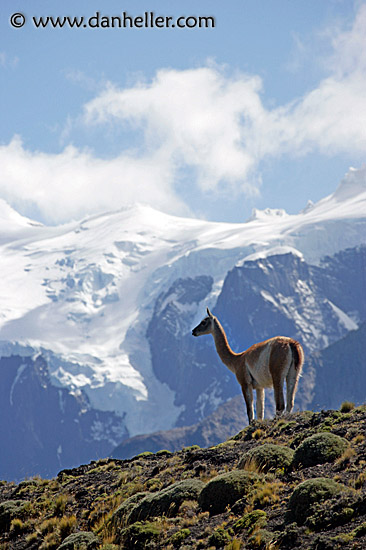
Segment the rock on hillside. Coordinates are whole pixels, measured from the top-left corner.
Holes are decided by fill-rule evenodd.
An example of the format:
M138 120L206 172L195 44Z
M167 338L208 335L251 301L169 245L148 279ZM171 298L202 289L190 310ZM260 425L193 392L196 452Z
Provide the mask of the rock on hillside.
M81 545L88 550L114 550L134 548L167 549L245 548L251 550L306 548L310 550L363 550L366 546L366 477L364 470L366 455L366 439L360 428L366 422L366 406L355 408L344 404L340 411L302 412L291 417L265 421L246 428L230 440L211 448L188 447L174 454L167 451L144 453L129 460L104 460L61 472L53 480L31 479L17 484L0 482L0 547L12 550L51 548L65 550ZM296 450L309 444L314 451L311 465L304 464ZM242 457L257 456L260 449L260 464ZM283 461L285 448L290 450Z

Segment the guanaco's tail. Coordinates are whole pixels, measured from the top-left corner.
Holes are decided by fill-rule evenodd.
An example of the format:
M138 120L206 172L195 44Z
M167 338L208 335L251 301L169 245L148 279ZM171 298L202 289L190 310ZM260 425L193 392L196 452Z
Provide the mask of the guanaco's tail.
M295 340L292 340L290 344L293 356L293 360L295 368L297 371L301 372L305 357L304 356L304 352L302 347L300 343Z

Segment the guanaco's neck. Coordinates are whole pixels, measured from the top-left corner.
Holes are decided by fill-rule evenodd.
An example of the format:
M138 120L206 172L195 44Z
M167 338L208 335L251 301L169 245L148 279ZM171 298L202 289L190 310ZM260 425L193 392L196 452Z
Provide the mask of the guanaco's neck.
M227 338L223 328L217 319L215 317L214 322L214 330L213 335L217 352L219 356L222 361L232 372L236 373L236 365L238 358L240 354L235 353L231 348L227 340Z

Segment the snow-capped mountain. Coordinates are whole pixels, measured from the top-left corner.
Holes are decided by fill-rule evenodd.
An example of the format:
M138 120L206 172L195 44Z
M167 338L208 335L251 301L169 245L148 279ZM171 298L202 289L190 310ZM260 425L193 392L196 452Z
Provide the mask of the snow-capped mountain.
M277 260L278 280L289 269L297 272L288 277L291 291L286 304L284 289L276 288L276 278L269 278L258 294L264 305L285 319L302 311L307 322L294 321L295 333L307 332L303 339L308 348L324 347L348 330L356 328L363 314L347 303L333 302L323 290L330 285L322 277L326 260L335 270L333 258L338 252L366 244L366 167L359 170L351 169L334 193L315 204L310 204L298 215L288 215L282 210L254 211L249 221L239 224L217 223L171 216L140 205L56 227L47 227L19 215L2 201L0 205L0 252L2 280L0 295L0 357L20 356L33 357L41 354L47 363L51 384L74 393L80 391L86 395L93 410L115 413L120 416L123 428L130 436L170 428L203 416L232 395L234 383L216 357L212 346L189 339L190 329L201 319L207 305L225 317L226 296L233 292L232 309L236 303L233 273L249 273L249 269L272 270L275 263L271 258L290 258L288 266ZM210 382L195 382L195 398L180 390L179 380L200 379L196 365L208 362L224 373ZM241 339L233 328L234 342L243 347L258 334L254 331ZM313 314L315 302L323 299L328 301ZM217 392L217 380L228 377L221 390ZM242 314L250 324L250 312ZM165 354L170 364L158 359ZM14 385L22 378L14 376Z

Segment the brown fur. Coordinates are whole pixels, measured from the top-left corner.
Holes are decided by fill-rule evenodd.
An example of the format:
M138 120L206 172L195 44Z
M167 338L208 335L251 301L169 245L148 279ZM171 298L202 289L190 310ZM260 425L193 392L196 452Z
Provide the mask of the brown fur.
M257 417L262 420L264 416L264 388L273 386L276 406L276 414L282 414L285 408L283 389L285 378L287 390L287 399L286 412L291 414L294 404L294 399L304 360L304 352L299 342L290 338L280 336L255 344L242 353L235 353L229 346L225 332L217 318L213 316L207 307L208 316L196 327L191 331L194 336L209 334L213 335L217 352L223 362L235 375L241 387L247 409L248 418L250 423L254 421L253 398L253 388L257 393Z
M295 366L296 369L301 369L304 362L304 354L303 349L299 342L295 340L293 340L290 345L293 353Z

